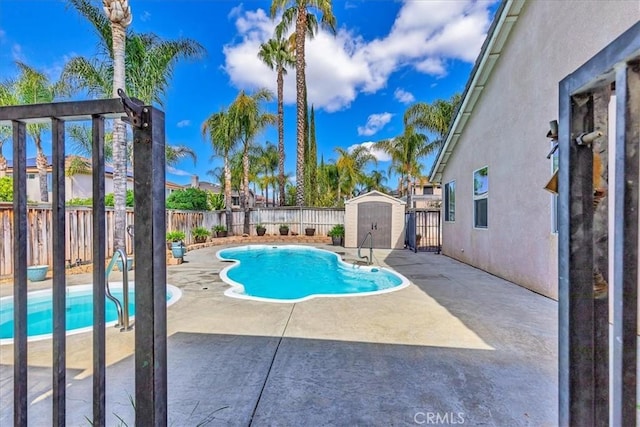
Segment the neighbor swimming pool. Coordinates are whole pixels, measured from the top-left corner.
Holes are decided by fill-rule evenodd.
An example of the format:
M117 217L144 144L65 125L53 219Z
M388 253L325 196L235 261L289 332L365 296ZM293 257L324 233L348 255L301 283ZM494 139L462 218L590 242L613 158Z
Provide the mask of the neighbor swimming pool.
M318 296L328 296L332 297L376 294L398 290L408 285L409 281L403 276L387 268L354 265L343 262L337 253L311 247L292 245L279 246L259 245L249 245L217 251L217 257L222 260L237 262L219 272L221 279L233 286L224 294L232 297L277 302L298 302Z
M67 335L91 330L93 322L93 300L92 285L68 286L66 299L67 313L66 319ZM53 330L52 301L52 294L51 289L29 292L28 296L27 319L27 333L29 341L50 338ZM14 315L14 307L13 296L0 298L0 344L13 343ZM105 314L107 326L115 325L117 318L117 311L114 303L106 299ZM167 306L173 305L182 295L181 291L173 285L167 285ZM129 286L129 300L130 316L135 316L135 299L134 295L135 287L132 281ZM112 295L122 301L122 283L110 283L110 288Z

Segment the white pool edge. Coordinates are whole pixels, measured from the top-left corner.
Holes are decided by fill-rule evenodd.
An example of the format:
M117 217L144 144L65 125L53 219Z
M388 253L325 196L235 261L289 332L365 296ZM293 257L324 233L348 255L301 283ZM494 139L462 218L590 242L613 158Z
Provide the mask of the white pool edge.
M256 301L274 303L297 303L310 300L314 298L335 298L379 295L394 292L405 288L412 283L403 275L392 269L387 267L371 265L372 266L353 265L343 261L340 255L335 252L311 246L299 245L262 245L245 245L229 248L220 249L216 253L217 259L231 264L220 271L219 275L222 280L231 287L224 292L225 296L239 299ZM254 248L258 249L273 248L288 248L313 250L328 253L333 255L337 258L338 262L349 268L365 269L370 271L374 269L385 271L400 278L402 282L398 285L390 288L374 291L338 294L314 294L296 299L276 299L251 296L244 294L245 289L243 285L229 278L227 273L230 269L240 265L240 261L221 257L220 252L230 249L241 249L244 248Z
M166 284L167 290L171 290L171 298L167 302L167 308L177 302L182 296L182 291L174 285ZM68 286L67 289L70 293L74 292L77 293L89 290L93 291L93 285L90 284L86 285L78 285ZM93 331L93 325L88 327L74 329L66 331L66 336L89 332ZM51 339L54 334L41 334L41 335L28 336L27 341L30 342ZM52 288L42 290L29 292L30 295L41 295L52 294ZM110 289L122 289L122 282L109 282ZM13 344L15 338L4 338L0 340L0 345ZM113 327L118 321L110 321L105 324L105 327ZM133 280L129 285L129 289L135 289L135 283ZM0 298L0 300L4 300L13 299L13 295ZM133 320L136 316L131 316L129 320Z

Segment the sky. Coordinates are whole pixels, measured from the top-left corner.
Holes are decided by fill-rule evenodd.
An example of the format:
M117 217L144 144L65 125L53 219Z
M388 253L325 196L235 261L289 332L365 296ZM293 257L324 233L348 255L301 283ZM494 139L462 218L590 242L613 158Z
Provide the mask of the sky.
M411 103L448 99L455 93L463 91L498 5L497 0L333 0L333 11L337 21L336 35L321 28L313 39L307 41L306 49L308 100L315 108L318 159L336 160L335 147L347 148L394 137L403 132L402 114ZM132 30L142 33L152 32L165 39L190 38L203 45L208 52L203 59L182 61L176 66L161 107L166 113L166 139L169 144L190 146L197 154L197 162L185 159L168 171L167 180L180 184L189 184L192 175L198 175L201 181L216 181L207 172L222 164L222 159L213 158L210 143L201 139L200 126L208 116L228 106L241 90L251 91L264 87L276 92L276 74L257 58L260 44L271 38L277 21L269 17L270 1L254 0L241 2L228 0L130 0L133 15ZM16 61L21 61L45 73L53 82L57 80L66 61L75 56L96 56L98 40L90 24L62 0L0 0L0 82L17 75ZM285 77L285 170L295 178L295 70L290 70ZM274 125L256 137L256 143L278 143L277 130ZM374 152L379 161L375 168L386 171L391 163L384 153ZM433 157L423 163L422 172L428 175ZM275 101L264 106L267 111L275 113L277 106ZM45 151L50 152L50 136L44 142ZM398 183L393 177L386 185L394 188ZM11 149L9 145L2 151L11 159ZM35 148L30 144L28 155L35 156Z

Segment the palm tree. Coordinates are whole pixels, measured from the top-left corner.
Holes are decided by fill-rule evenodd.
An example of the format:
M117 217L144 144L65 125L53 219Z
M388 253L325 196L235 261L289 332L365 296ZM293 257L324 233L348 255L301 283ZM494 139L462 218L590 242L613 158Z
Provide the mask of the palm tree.
M17 79L6 81L0 84L0 105L8 105L50 103L60 94L65 92L63 83L51 83L44 73L38 71L22 62L17 61L16 64L20 72ZM48 183L47 176L48 160L44 153L42 145L42 132L46 130L48 126L47 124L40 123L27 125L27 133L33 140L36 147L36 165L39 177L40 199L43 202L48 202Z
M433 133L437 136L431 143L440 148L447 133L456 110L460 102L461 98L461 94L455 94L448 100L438 99L431 104L419 102L409 107L404 114L404 118L405 126L412 126L419 130L425 130Z
M281 37L271 39L267 42L262 44L259 51L258 56L268 67L277 72L277 104L278 126L278 168L279 172L278 179L280 190L280 204L284 206L285 198L285 178L284 163L285 159L284 146L284 110L283 106L284 102L283 98L284 76L287 72L286 68L294 66L295 62L295 58L290 49L289 43Z
M274 192L273 195L273 206L275 206L275 184L280 180L275 178L275 171L278 167L279 156L278 149L274 145L267 141L264 147L258 147L258 152L257 163L262 175L260 182L261 188L266 189L265 202L268 206L269 190L269 185L273 185Z
M238 139L233 128L227 111L223 110L209 116L201 125L201 131L203 139L208 139L215 153L219 155L223 158L224 182L223 187L224 191L227 231L231 234L233 229L232 205L231 190L232 186L231 179L230 155L235 146Z
M72 58L66 65L63 71L64 80L78 89L83 89L90 95L101 97L117 97L117 88L123 88L129 96L138 98L147 104L156 103L163 106L162 98L169 84L169 79L178 60L185 58L199 58L206 52L202 46L193 40L185 39L174 41L164 41L154 34L137 34L126 30L131 20L131 13L127 0L103 0L104 12L86 0L69 0L72 6L93 25L99 39L99 54L92 59L81 57ZM114 122L114 145L113 149L115 210L114 243L116 248L124 246L126 219L125 213L127 166L126 130L120 119Z
M264 112L261 105L263 102L272 100L273 96L271 92L265 89L261 89L251 95L247 95L243 89L228 108L228 112L231 125L234 130L234 134L238 136L239 141L242 145L244 178L242 186L243 190L241 194L241 205L245 212L244 219L244 233L248 234L250 230L249 224L250 214L248 203L249 199L249 176L250 170L249 155L250 147L252 146L254 137L268 125L277 123L277 117L273 114Z
M377 164L377 159L371 153L367 147L362 146L358 146L351 151L338 147L334 149L339 155L336 164L338 175L337 202L341 203L341 193L352 197L357 184L364 181L364 170L367 164L371 162Z
M304 203L304 154L304 148L306 130L304 125L306 114L304 103L306 87L305 60L305 44L307 36L313 37L318 27L318 23L314 11L322 14L321 24L335 33L336 19L332 11L332 0L272 0L270 14L273 19L278 13L282 11L282 19L276 28L276 37L281 38L288 29L295 23L295 49L297 124L296 197L296 204L301 207Z
M125 249L126 207L127 169L126 129L124 122L120 119L114 119L113 132L113 179L114 201L114 249ZM132 20L132 15L128 0L103 0L104 11L110 23L111 31L112 54L113 62L112 97L118 98L118 89L125 89L125 61L126 29Z
M390 169L399 174L401 178L400 185L400 193L407 196L407 206L410 207L410 193L409 188L412 177L415 178L421 176L421 166L419 160L437 149L437 144L431 143L430 144L425 134L417 133L412 125L405 128L404 133L394 138L377 142L374 147L383 151L391 156L392 162Z

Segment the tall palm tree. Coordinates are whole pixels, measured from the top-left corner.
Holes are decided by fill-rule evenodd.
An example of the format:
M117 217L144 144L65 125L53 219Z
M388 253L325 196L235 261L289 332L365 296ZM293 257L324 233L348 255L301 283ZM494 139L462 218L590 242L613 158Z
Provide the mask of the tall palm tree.
M227 230L231 234L233 229L232 204L231 190L232 186L231 179L230 154L235 147L238 139L234 129L232 128L230 118L227 111L223 110L209 116L201 125L201 132L204 139L208 138L215 153L219 155L223 158L224 194Z
M385 152L391 157L392 161L390 168L401 176L400 185L400 193L407 196L407 206L410 206L410 192L409 190L411 179L416 178L421 176L421 166L419 160L435 151L438 147L437 144L430 143L426 135L416 132L414 126L406 126L403 134L394 138L377 142L374 147Z
M415 103L407 109L404 115L405 126L412 126L419 130L425 130L433 133L437 136L431 143L440 148L447 133L456 110L460 102L461 98L461 94L455 94L448 100L439 99L430 104L422 102Z
M250 218L250 213L248 204L249 198L249 179L250 169L249 156L250 148L256 135L263 130L266 126L277 122L277 116L273 114L264 112L261 103L273 100L273 94L269 91L265 89L261 89L250 95L247 94L242 90L228 108L228 112L231 125L242 146L244 179L243 180L241 197L241 205L244 210L244 233L248 234L250 230L249 222Z
M340 155L336 161L336 166L338 173L337 201L341 204L341 194L352 196L358 183L364 182L364 170L368 163L373 163L377 164L377 159L371 153L367 147L362 146L358 146L351 151L338 147L334 150Z
M114 120L113 139L113 179L114 201L114 249L125 249L126 207L127 169L126 129L123 121L119 118ZM132 21L132 15L128 0L103 0L104 11L110 23L113 65L112 97L118 98L118 89L125 89L125 61L126 29Z
M306 37L313 37L319 26L315 13L322 13L321 24L335 33L336 19L333 13L331 0L272 0L270 11L271 18L275 18L278 13L282 11L282 19L276 28L277 37L283 37L286 31L295 24L295 60L296 76L297 134L296 187L296 204L301 207L305 202L304 194L304 147L306 130L304 125L306 114L304 103L306 87L305 58L305 47Z
M19 61L16 64L19 70L19 75L17 79L4 82L0 85L0 105L34 104L41 103L50 103L59 95L65 92L63 83L51 83L47 76L43 73ZM48 128L47 124L39 123L27 125L27 133L32 139L36 147L36 165L39 177L40 199L43 202L48 202L48 181L47 176L48 160L44 153L42 145L42 132Z
M63 78L77 89L83 89L90 95L101 97L115 97L117 88L123 88L129 96L138 98L147 104L156 103L162 107L162 101L175 65L180 59L201 57L206 50L198 43L189 39L182 39L174 41L165 41L153 34L137 34L126 29L131 21L131 13L127 0L103 0L104 13L88 0L69 0L70 4L91 23L99 39L99 53L92 59L74 57L66 65L63 71ZM123 123L117 120L114 124L114 189L115 203L114 246L124 247L126 219L125 213L127 165L126 130Z
M284 206L285 198L285 176L284 163L285 159L284 144L284 103L283 98L284 76L287 72L286 68L294 66L295 62L295 58L290 49L289 43L281 37L271 39L267 42L262 44L259 51L258 56L266 65L277 72L277 104L278 126L278 171L279 169L278 181L280 189L280 204Z
M266 190L265 198L265 202L268 206L269 192L269 185L273 184L274 191L273 196L274 203L273 204L275 207L275 184L280 180L275 178L275 171L278 167L279 154L277 147L267 141L264 147L258 147L258 151L257 164L262 175L260 181L260 185L262 189Z

